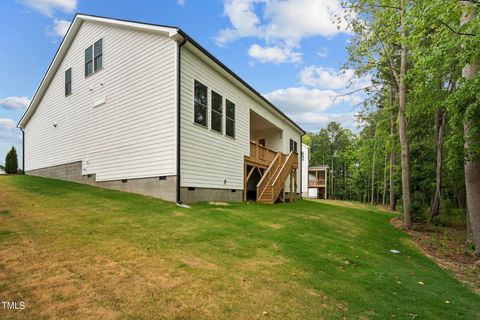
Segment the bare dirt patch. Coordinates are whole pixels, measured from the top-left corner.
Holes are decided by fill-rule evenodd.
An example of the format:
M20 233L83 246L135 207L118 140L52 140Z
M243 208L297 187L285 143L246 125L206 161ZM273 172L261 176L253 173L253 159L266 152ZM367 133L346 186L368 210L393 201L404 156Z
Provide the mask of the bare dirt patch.
M341 200L319 199L307 199L310 201L320 202L323 203L339 206L350 208L365 210L374 210L372 209L379 210L385 212L392 212L389 208L379 205L374 206L367 204L358 202L354 202Z
M216 270L219 267L215 264L205 260L199 257L190 257L188 258L184 258L183 257L182 262L191 267L196 268L212 270Z
M461 230L452 228L445 227L432 229L427 227L420 227L420 230L405 230L402 225L402 221L397 217L390 219L391 224L397 228L402 230L411 235L414 244L426 255L442 268L448 270L461 282L478 294L480 294L480 260L469 254L465 242L465 230Z
M265 224L266 226L271 228L274 229L280 229L284 227L284 225L275 223L271 223L273 224Z
M173 215L177 217L181 217L185 216L185 213L179 211L175 211L174 210Z
M222 202L209 202L210 205L219 206L228 206L229 204L230 203Z

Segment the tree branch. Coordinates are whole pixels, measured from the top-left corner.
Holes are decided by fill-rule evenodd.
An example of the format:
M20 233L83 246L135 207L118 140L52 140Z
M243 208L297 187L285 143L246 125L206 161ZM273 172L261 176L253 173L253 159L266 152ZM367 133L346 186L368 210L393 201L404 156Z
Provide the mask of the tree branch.
M443 21L439 19L436 20L445 26L452 32L458 35L465 36L476 36L476 34L470 33L465 33L454 30L453 28Z

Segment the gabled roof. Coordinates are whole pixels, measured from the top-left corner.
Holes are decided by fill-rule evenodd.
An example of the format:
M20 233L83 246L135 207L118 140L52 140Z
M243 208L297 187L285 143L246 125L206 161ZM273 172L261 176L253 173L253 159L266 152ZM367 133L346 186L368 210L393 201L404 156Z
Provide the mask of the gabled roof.
M141 22L111 18L85 14L77 13L58 49L32 99L29 106L18 123L18 127L24 128L35 111L47 89L50 82L55 74L77 33L84 21L89 21L147 31L160 33L169 37L173 40L179 42L184 39L189 42L233 77L260 99L286 119L293 125L304 135L305 131L273 104L219 60L178 27L154 24Z

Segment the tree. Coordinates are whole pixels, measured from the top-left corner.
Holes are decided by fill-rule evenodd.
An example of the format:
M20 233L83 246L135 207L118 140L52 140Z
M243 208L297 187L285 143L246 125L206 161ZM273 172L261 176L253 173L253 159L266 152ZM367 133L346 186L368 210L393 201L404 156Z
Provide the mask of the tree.
M475 246L475 254L480 257L480 159L478 145L480 138L479 126L478 122L480 121L478 102L473 100L467 108L464 118L464 137L465 141L464 145L466 157L465 162L465 174L467 205L467 212ZM477 80L480 70L480 61L477 57L466 63L462 71L462 77L469 82ZM476 18L477 14L476 3L469 1L462 1L463 10L460 24L463 26L468 24ZM477 89L470 87L471 91Z
M8 152L6 157L5 164L5 170L7 174L17 174L18 170L18 164L17 153L15 147L12 146L11 150Z

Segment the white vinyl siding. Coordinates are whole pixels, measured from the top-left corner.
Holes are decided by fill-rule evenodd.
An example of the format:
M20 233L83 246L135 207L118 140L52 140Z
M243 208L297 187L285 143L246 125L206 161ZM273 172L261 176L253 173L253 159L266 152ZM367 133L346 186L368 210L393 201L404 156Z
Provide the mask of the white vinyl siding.
M268 120L279 128L283 130L282 137L283 142L281 146L284 153L289 153L289 139L293 137L299 144L300 138L300 133L290 125L286 119L279 115L263 102L260 101L217 66L213 65L209 59L203 60L204 55L188 44L182 47L181 58L181 158L181 187L195 187L243 190L244 156L249 154L250 128L250 109ZM222 135L193 123L194 104L193 99L194 95L193 91L195 79L222 96L235 104L235 138L227 137L224 130ZM210 106L207 114L211 115ZM300 183L298 174L298 185Z
M176 174L176 50L177 44L169 38L158 34L105 25L100 23L84 22L51 82L36 111L25 128L26 171L79 161L84 162L84 174L96 174L97 181L101 181L172 175ZM102 38L102 68L85 79L85 49L93 44ZM75 93L66 99L64 92L64 70L72 66L72 81L75 85Z

